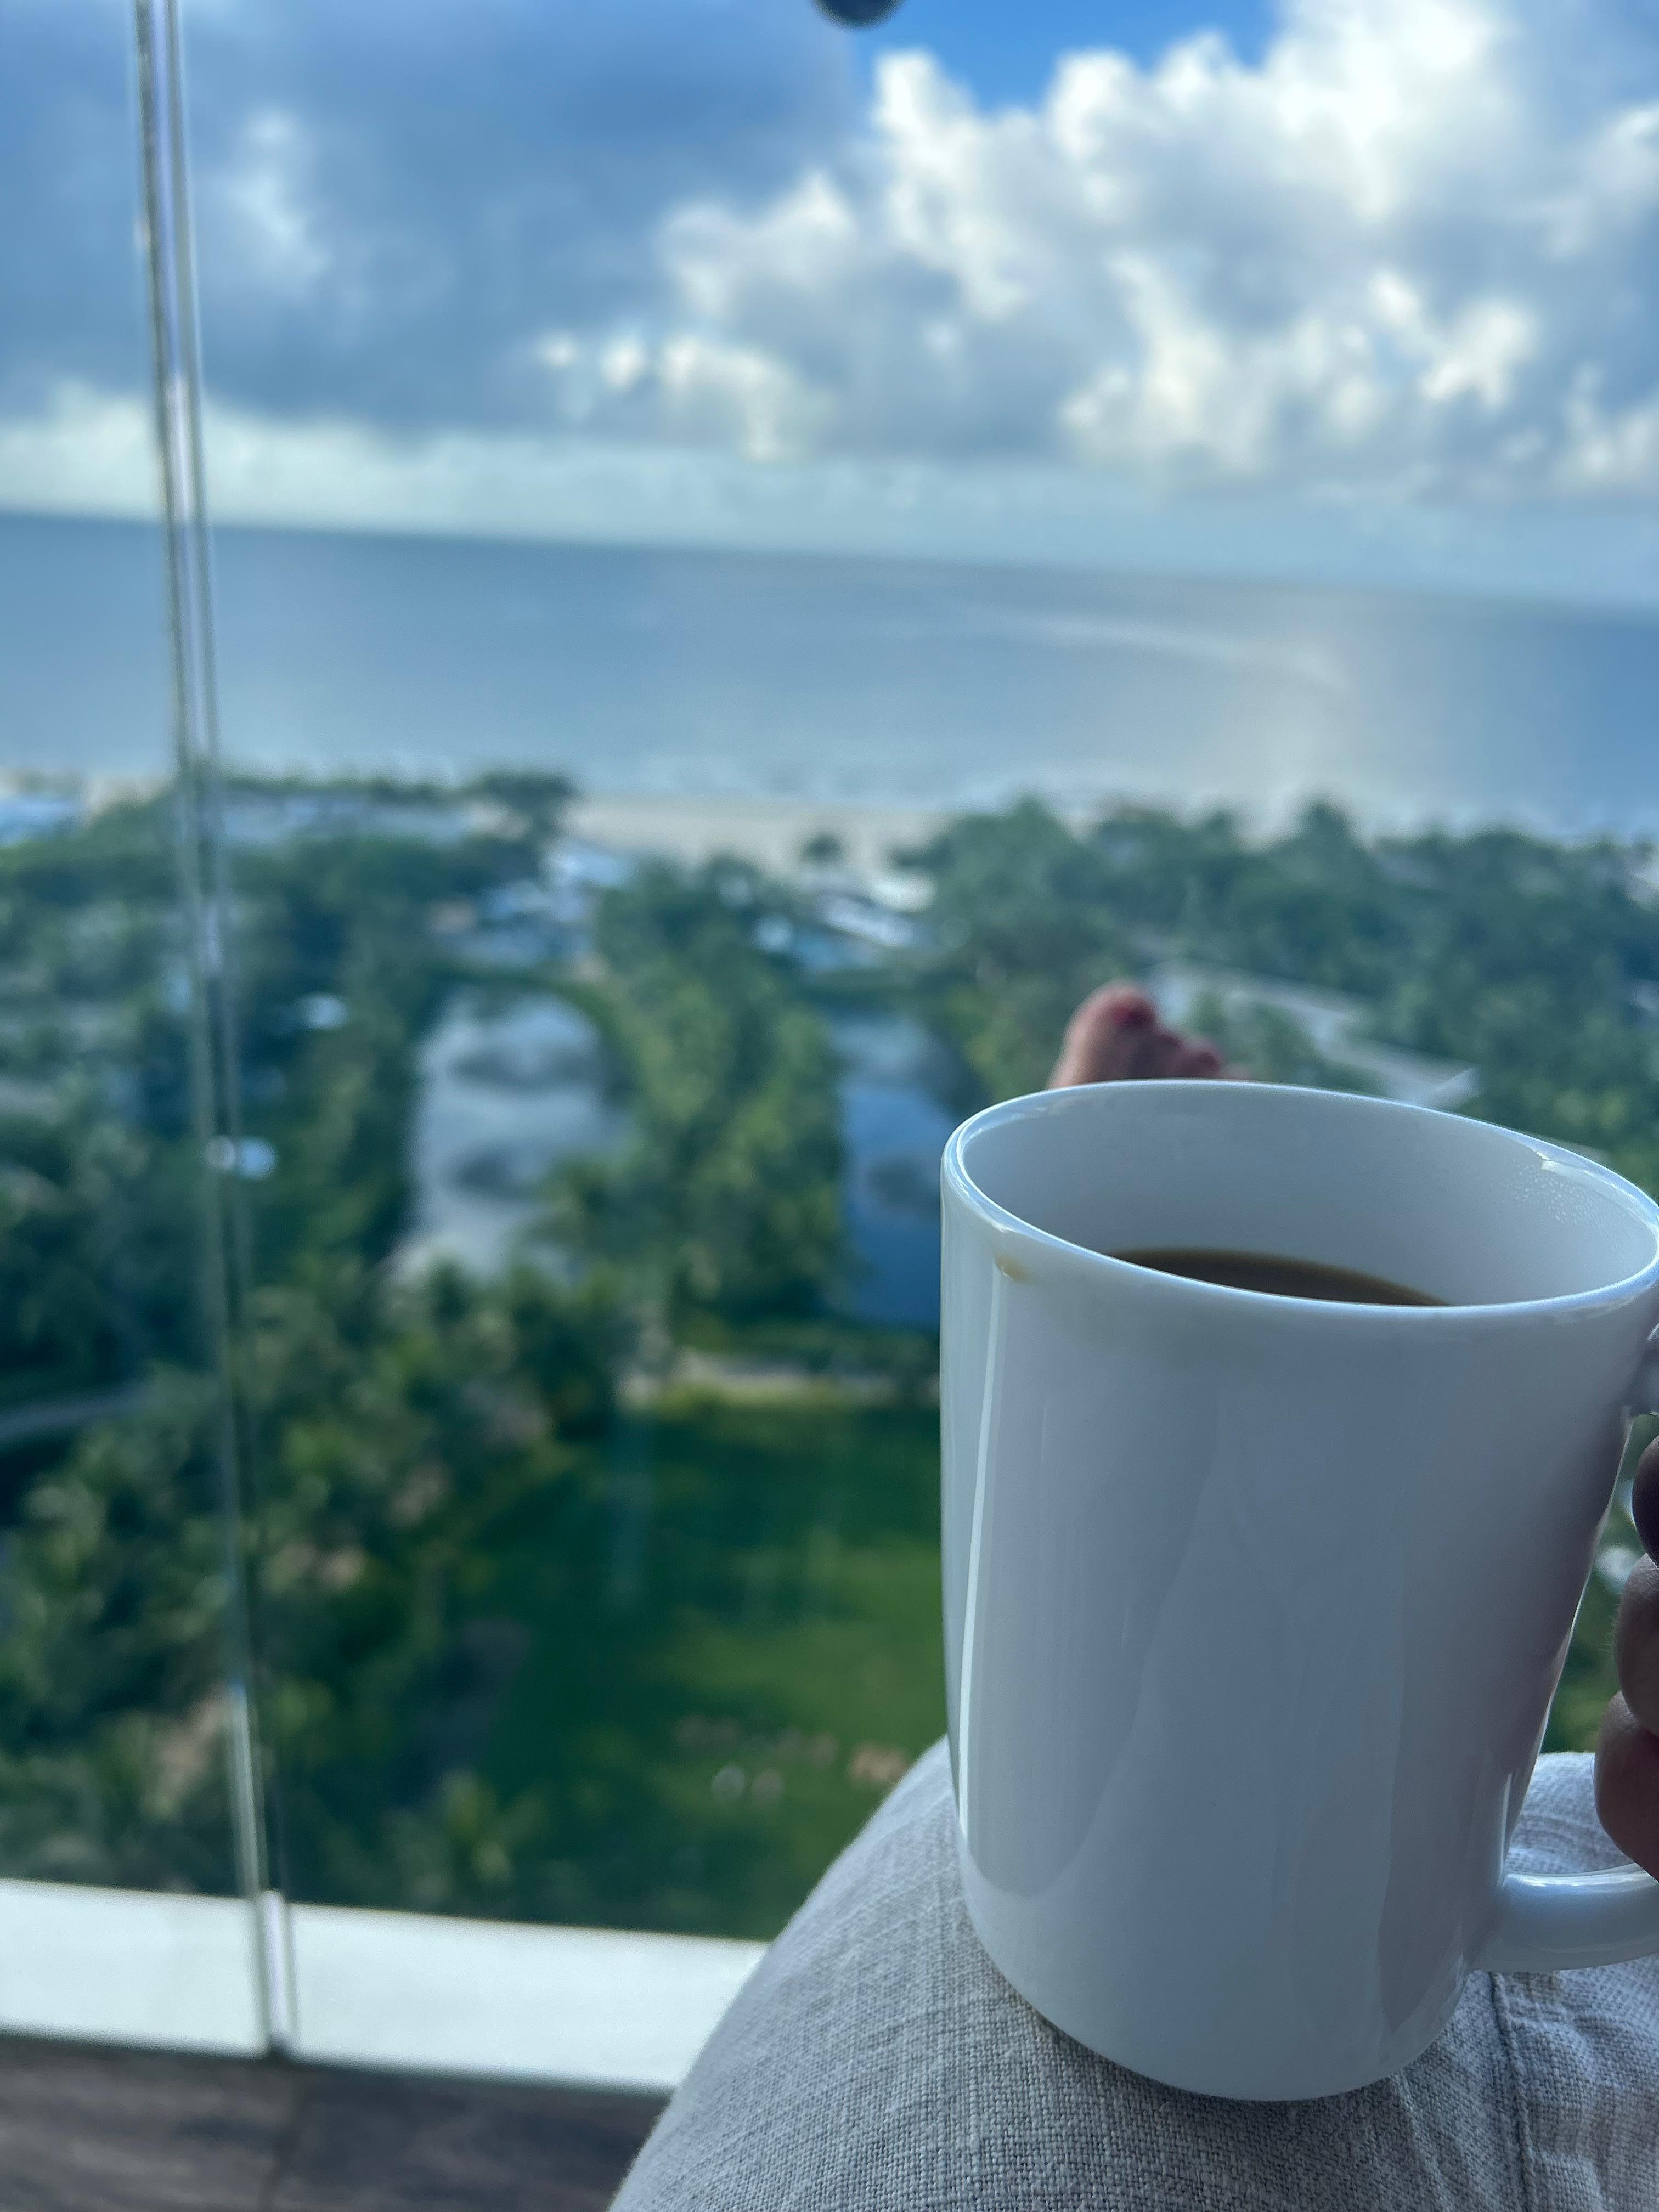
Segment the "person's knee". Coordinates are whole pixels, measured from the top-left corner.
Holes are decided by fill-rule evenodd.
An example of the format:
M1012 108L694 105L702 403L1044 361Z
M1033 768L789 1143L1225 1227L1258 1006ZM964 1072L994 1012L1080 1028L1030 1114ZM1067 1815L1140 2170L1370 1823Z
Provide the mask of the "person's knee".
M942 1746L927 1756L826 1876L742 1991L662 2119L617 2203L622 2212L787 2212L807 2206L878 2212L897 2206L981 2212L1075 2212L1079 2204L1109 2203L1120 2212L1152 2212L1194 2199L1231 2208L1504 2201L1503 2195L1436 2196L1437 2190L1483 2182L1495 2113L1480 1996L1440 2054L1396 2083L1312 2106L1241 2106L1172 2091L1101 2059L1049 2025L1004 1982L975 1937L963 1898L948 1764Z

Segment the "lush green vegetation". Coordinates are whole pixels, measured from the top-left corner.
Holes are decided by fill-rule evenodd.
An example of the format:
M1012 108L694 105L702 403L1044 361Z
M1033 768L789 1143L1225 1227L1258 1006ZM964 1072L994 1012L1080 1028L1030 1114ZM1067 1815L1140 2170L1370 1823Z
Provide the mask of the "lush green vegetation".
M1190 822L1152 809L1121 809L1079 834L1031 802L1003 817L959 823L915 860L934 879L940 940L917 977L933 1018L958 1043L983 1096L1006 1095L1041 1082L1063 1016L1085 984L1170 955L1354 994L1370 1006L1376 1039L1477 1066L1483 1085L1473 1112L1603 1152L1633 1179L1659 1188L1659 1064L1651 993L1659 984L1659 920L1650 848L1606 840L1570 845L1505 829L1366 840L1335 807L1314 805L1286 835L1256 842L1225 812Z
M934 894L917 945L883 965L816 975L793 957L801 895L738 865L647 870L601 899L591 937L492 981L442 920L534 873L565 795L555 777L482 780L463 832L423 836L396 786L236 855L243 1099L273 1171L247 1185L251 1296L237 1360L253 1474L240 1540L258 1611L258 1698L287 1881L309 1898L750 1933L774 1929L876 1796L939 1729L934 1422L927 1340L841 1320L842 1153L826 1006L853 1002L908 1010L945 1042L957 1107L1040 1084L1067 1012L1093 984L1172 956L1355 994L1376 1038L1479 1066L1477 1111L1595 1148L1659 1188L1659 918L1644 848L1491 832L1368 841L1330 807L1261 843L1231 820L1126 809L1079 829L1032 805L959 822L915 856ZM214 1394L198 1336L198 1214L182 960L165 806L116 807L77 831L0 854L0 1410L90 1397L103 1418L0 1439L0 1866L10 1873L214 1887L230 1880L222 1767L228 1554ZM418 1045L459 987L563 992L597 1023L630 1133L621 1151L568 1168L547 1194L546 1218L574 1267L405 1281L386 1265L407 1224ZM1586 1741L1607 1689L1611 1596L1594 1583L1569 1662L1553 1740ZM1259 1012L1229 1017L1228 1050L1275 1079L1340 1079L1290 1021Z
M755 930L769 910L766 886L753 871L728 863L691 874L654 866L604 900L595 936L600 972L596 1009L626 1071L634 1132L623 1158L578 1164L562 1177L556 1223L567 1242L586 1258L618 1261L672 1328L699 1311L739 1320L811 1313L819 1303L839 1257L841 1153L835 1065L825 1030L780 961L759 949Z
M307 1897L764 1932L939 1724L933 1422L909 1342L878 1345L818 1310L841 1261L835 1073L823 1025L784 964L753 942L769 891L744 870L652 875L605 902L594 961L550 972L599 1023L635 1132L626 1155L565 1176L549 1210L589 1268L576 1291L525 1269L484 1285L448 1271L404 1285L384 1266L407 1218L416 1046L467 965L430 927L434 914L532 872L559 794L544 780L490 779L503 819L453 843L332 824L243 853L237 870L246 1123L276 1165L246 1191L254 1288L240 1359L252 1474L242 1551L258 1606L258 1701L286 1879ZM216 1394L203 1376L179 932L161 809L136 807L71 838L0 854L19 1023L36 1089L1 1126L10 1221L5 1384L19 1402L98 1385L143 1390L73 1440L16 1452L0 1657L0 1861L12 1873L222 1888L231 1878L224 1788L226 1532L219 1488ZM656 1386L677 1332L769 1361L784 1380L752 1404ZM103 1057L70 1064L44 1025L71 1003L104 1023ZM143 957L89 970L88 913L118 913ZM862 1395L795 1378L884 1364L896 1379Z

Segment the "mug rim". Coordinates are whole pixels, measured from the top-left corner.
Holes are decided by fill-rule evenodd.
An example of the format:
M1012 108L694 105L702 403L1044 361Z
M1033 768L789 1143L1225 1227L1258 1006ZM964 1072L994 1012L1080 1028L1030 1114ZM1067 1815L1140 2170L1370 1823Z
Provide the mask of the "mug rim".
M1659 1285L1659 1202L1615 1170L1575 1151L1497 1122L1483 1122L1422 1104L1312 1086L1211 1079L1124 1079L1030 1092L984 1108L954 1128L941 1154L940 1185L993 1227L1070 1267L1127 1276L1158 1294L1226 1301L1224 1309L1241 1317L1249 1312L1297 1314L1309 1326L1376 1326L1378 1317L1412 1328L1578 1312L1626 1302ZM1316 1300L1169 1274L1057 1236L1005 1207L975 1182L963 1160L963 1148L975 1133L1004 1122L1073 1109L1069 1103L1103 1093L1223 1094L1239 1091L1328 1100L1342 1110L1456 1121L1525 1147L1541 1159L1603 1188L1653 1234L1654 1254L1639 1270L1589 1289L1536 1298L1418 1306ZM999 1254L997 1264L1017 1274L1018 1265Z

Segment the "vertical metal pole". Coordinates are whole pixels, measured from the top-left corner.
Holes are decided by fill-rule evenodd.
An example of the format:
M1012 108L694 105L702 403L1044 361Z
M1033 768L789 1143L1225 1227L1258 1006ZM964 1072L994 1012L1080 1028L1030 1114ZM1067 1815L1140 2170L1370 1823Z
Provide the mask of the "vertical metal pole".
M285 1914L270 1881L244 1508L246 1462L237 1352L247 1277L247 1243L237 1172L240 1159L240 1062L220 763L217 688L201 422L201 395L178 0L133 0L143 240L147 274L173 722L175 823L191 976L190 1038L192 1112L202 1192L201 1307L218 1386L216 1454L226 1590L227 1759L237 1885L249 1906L252 1970L260 2026L267 2046L287 2047L295 2023Z

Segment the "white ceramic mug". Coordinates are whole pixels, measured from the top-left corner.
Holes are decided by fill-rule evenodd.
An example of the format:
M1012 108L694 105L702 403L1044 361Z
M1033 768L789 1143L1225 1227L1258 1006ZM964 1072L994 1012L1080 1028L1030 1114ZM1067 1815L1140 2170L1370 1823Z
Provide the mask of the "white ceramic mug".
M951 1745L967 1903L985 1948L1014 1986L1057 2026L1101 2053L1170 2085L1231 2097L1295 2099L1354 2088L1408 2063L1445 2026L1471 1968L1552 1970L1659 1952L1659 1886L1635 1869L1556 1879L1506 1874L1504 1861L1613 1487L1629 1411L1658 1403L1659 1206L1624 1180L1572 1154L1482 1123L1370 1098L1209 1081L1097 1085L1013 1100L964 1124L945 1152L942 1395L945 1626ZM1449 1302L1440 1307L1338 1304L1218 1287L1107 1256L1160 1246L1269 1253L1376 1274Z

